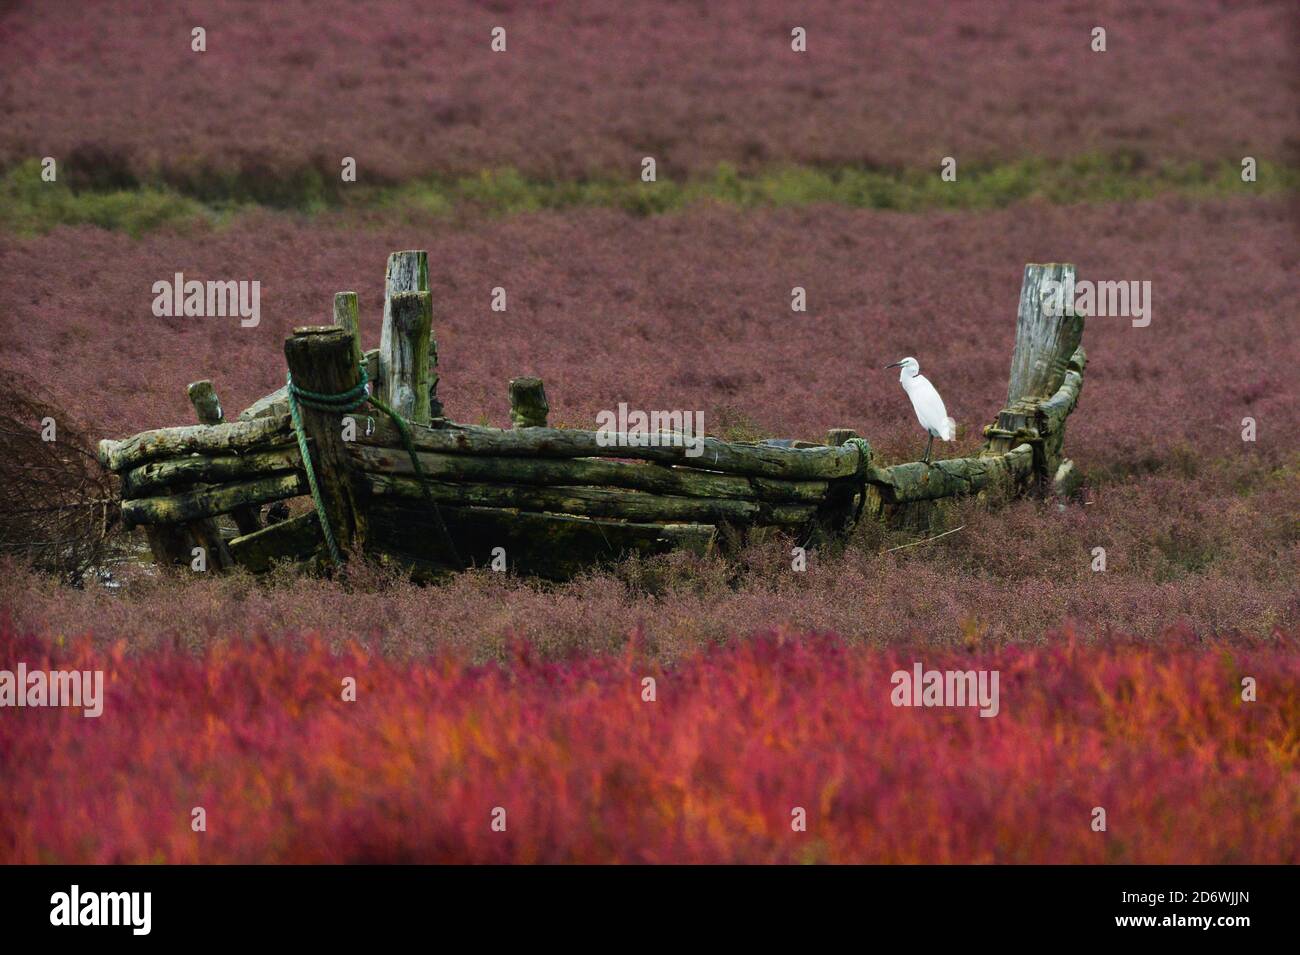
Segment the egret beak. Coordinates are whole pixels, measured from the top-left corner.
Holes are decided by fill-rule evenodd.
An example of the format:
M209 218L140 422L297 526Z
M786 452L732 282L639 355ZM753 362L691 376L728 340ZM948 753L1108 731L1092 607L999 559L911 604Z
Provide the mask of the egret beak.
M896 367L900 367L905 363L902 361L898 361L886 366L885 365L885 370Z

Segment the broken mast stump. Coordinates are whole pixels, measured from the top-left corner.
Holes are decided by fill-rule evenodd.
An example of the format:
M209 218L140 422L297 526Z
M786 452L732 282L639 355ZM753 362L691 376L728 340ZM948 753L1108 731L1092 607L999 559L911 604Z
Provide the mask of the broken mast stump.
M429 356L432 314L430 293L425 292L396 292L389 301L380 356L383 392L389 405L410 422L427 425L430 421Z
M352 336L342 328L327 326L309 326L295 329L293 336L286 340L284 350L294 387L298 393L298 410L325 517L342 556L363 546L365 538L365 519L343 435L343 417L349 413L346 409L324 410L323 406L302 396L304 392L334 397L354 392L360 383L360 367L353 359Z
M1010 377L1007 408L1024 398L1046 398L1051 396L1063 381L1071 356L1080 343L1084 324L1084 317L1073 314L1075 267L1071 264L1031 264L1025 266L1017 320L1017 336Z
M408 250L391 253L388 260L385 276L385 299L380 347L380 377L384 375L382 354L387 354L391 323L392 297L399 292L429 292L428 253L422 250ZM427 381L430 412L431 417L442 417L443 409L437 395L438 376L437 371L438 360L436 339L430 331L426 383ZM390 396L381 392L379 397L391 403Z
M1080 345L1084 324L1083 316L1073 313L1075 268L1071 263L1029 264L1025 266L1018 310L1015 348L1010 371L1007 401L995 424L985 429L987 439L983 456L1002 456L1027 441L1034 447L1034 475L1040 481L1050 479L1058 466L1065 415L1044 414L1058 399L1057 391L1074 383L1073 400L1077 400L1082 366L1071 380L1072 364L1084 361Z
M549 407L542 380L536 377L520 377L509 380L512 428L532 427L546 427L549 411Z

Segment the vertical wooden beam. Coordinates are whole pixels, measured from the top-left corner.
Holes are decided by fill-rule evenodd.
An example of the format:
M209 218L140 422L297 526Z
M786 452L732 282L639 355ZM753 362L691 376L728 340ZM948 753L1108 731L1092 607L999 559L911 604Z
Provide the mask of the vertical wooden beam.
M371 394L376 394L379 387L379 372L378 349L364 353L362 346L358 297L354 291L335 292L333 303L333 318L335 326L343 329L351 336L353 359L364 367Z
M388 260L385 279L385 302L380 347L381 356L389 351L388 342L391 331L391 304L393 295L400 292L429 292L428 253L422 250L408 250L391 253ZM427 383L431 417L442 417L443 409L437 393L438 379L437 368L438 360L436 339L431 330L429 345ZM380 397L389 402L390 396L381 392ZM381 378L385 376L381 358Z
M549 410L549 404L546 397L542 380L535 377L519 377L510 380L509 387L512 426L516 428L529 427L546 427Z
M347 412L317 410L299 402L299 409L326 518L341 551L359 550L365 543L365 513L359 502L359 491L354 483L351 463L342 434L342 419ZM353 358L352 336L341 328L326 325L295 328L294 335L285 341L284 351L293 382L300 389L327 395L339 395L353 390L360 383L360 368Z
M385 327L386 334L380 353L380 366L383 377L383 391L391 407L410 421L422 424L430 423L429 358L432 314L430 292L395 292L388 301L389 312Z
M836 447L842 447L849 438L858 437L858 434L854 429L842 428L837 428L828 430L826 442L827 446Z
M357 295L354 291L335 292L333 304L333 318L335 326L342 328L352 336L353 342L353 354L355 361L359 364L363 361L364 355L362 348L359 319L359 307Z

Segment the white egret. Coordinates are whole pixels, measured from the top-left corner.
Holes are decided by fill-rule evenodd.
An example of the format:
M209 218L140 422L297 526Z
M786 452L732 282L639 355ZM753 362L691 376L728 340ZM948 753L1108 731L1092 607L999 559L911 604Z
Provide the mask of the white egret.
M885 368L901 367L900 382L910 399L919 422L929 435L924 462L929 465L932 445L935 436L949 442L955 438L956 424L947 414L942 398L929 380L919 373L919 364L915 358L908 357L889 365Z

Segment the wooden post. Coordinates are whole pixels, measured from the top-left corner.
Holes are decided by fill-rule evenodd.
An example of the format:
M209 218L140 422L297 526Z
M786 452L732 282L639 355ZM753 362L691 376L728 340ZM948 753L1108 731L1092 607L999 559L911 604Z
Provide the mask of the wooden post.
M855 429L841 428L837 428L828 430L827 436L826 445L832 447L842 447L849 438L859 437Z
M389 341L391 322L392 297L399 292L429 292L428 256L425 250L409 250L391 253L388 260L385 279L385 300L380 347L381 356L389 352ZM438 357L436 340L431 331L429 338L427 382L431 417L442 417L443 409L437 394L438 377L437 370ZM390 396L381 392L380 397L391 403ZM385 377L381 357L380 377Z
M365 540L365 513L359 504L350 461L342 434L343 412L320 411L300 403L299 408L304 431L309 441L311 458L326 517L340 550L344 553L362 548ZM353 359L352 336L344 329L328 326L297 327L283 348L294 384L301 389L328 395L338 395L354 390L360 381L360 369Z
M359 318L359 306L356 292L346 291L335 293L333 305L333 318L335 326L342 328L352 336L353 342L353 356L355 361L358 365L363 361L364 355L361 345Z
M187 392L200 423L210 425L222 424L224 420L223 410L211 381L206 379L188 385ZM230 512L241 535L252 533L261 528L260 507L249 505L243 505Z
M1073 314L1075 267L1070 264L1026 264L1020 296L1015 349L1012 361L1007 402L996 423L985 431L988 440L982 453L987 456L1004 455L1027 439L1035 444L1035 469L1040 477L1050 477L1049 462L1044 455L1038 427L1040 405L1052 397L1065 381L1069 365L1080 343L1084 324L1084 317Z
M514 428L531 427L546 427L549 410L549 405L546 397L542 380L535 377L518 377L510 380L509 385L512 424Z
M205 379L190 384L187 389L187 393L198 419L201 424L213 425L223 423L223 411L218 397L210 380Z
M427 425L430 421L430 391L428 386L431 319L431 296L427 291L395 292L389 300L380 355L380 365L383 376L383 391L389 404L409 421Z

